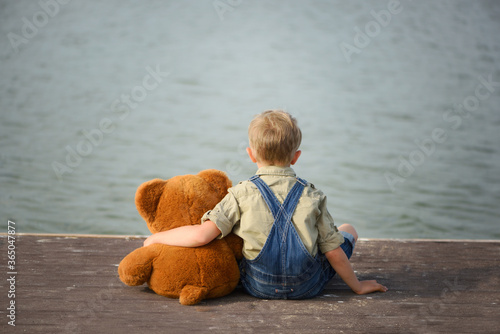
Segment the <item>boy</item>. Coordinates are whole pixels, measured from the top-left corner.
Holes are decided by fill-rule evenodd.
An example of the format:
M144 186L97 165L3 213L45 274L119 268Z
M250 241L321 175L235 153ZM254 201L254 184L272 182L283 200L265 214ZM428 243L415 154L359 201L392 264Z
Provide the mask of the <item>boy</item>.
M301 132L295 119L289 114L280 110L269 110L256 116L250 124L248 131L250 146L246 149L251 161L257 164L259 170L253 177L231 188L226 196L214 209L209 211L203 216L201 225L186 226L152 235L144 241L144 246L154 243L163 243L175 246L196 247L204 245L216 238L222 238L232 231L243 239L243 259L240 264L241 282L247 292L256 297L268 299L300 299L311 298L319 294L336 272L355 293L364 294L379 291L384 292L388 289L374 280L358 281L349 261L358 236L354 228L348 224L341 225L337 230L326 206L326 196L311 184L297 177L290 165L294 165L300 156Z

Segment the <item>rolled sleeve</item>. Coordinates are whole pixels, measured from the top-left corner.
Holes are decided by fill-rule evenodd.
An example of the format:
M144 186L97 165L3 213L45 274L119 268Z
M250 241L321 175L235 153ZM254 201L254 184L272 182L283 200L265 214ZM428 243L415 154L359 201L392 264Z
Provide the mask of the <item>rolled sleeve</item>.
M321 213L317 222L318 234L318 246L321 252L324 254L329 251L333 250L339 247L344 241L344 237L338 230L334 223L333 219L327 209L326 204L326 196L320 205L320 209Z
M238 204L235 198L230 191L213 209L205 213L201 219L202 223L208 220L214 222L217 227L222 233L217 237L220 239L231 233L234 226L239 220L240 216Z

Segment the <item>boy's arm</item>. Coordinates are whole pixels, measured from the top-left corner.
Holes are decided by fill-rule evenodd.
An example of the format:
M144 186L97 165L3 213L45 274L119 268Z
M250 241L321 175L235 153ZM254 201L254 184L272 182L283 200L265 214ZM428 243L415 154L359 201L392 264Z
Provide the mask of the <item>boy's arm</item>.
M221 232L213 222L207 219L203 224L199 225L182 226L174 229L153 234L144 241L144 246L156 243L161 243L173 246L190 247L199 247L207 244L217 237Z
M325 255L333 268L346 284L357 294L365 294L377 291L384 292L388 291L386 287L378 283L374 280L364 281L359 281L355 274L353 269L346 255L342 249L339 247L335 249L327 252L326 251Z

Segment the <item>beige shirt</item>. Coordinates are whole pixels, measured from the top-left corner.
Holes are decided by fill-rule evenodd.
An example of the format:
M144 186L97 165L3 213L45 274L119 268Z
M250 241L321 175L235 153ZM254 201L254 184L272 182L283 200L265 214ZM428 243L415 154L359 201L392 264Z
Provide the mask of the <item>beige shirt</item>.
M215 208L205 213L202 219L202 223L207 220L214 222L221 232L220 239L232 232L244 239L243 254L247 260L256 258L266 241L274 221L272 214L257 187L250 181L243 181L229 189L229 193L225 197ZM338 231L330 214L327 209L326 196L309 182L304 189L292 218L293 223L303 243L311 255L315 256L319 248L323 254L337 248L344 242L344 238ZM271 189L282 204L296 181L296 175L292 168L285 168L273 166L261 167L256 173Z

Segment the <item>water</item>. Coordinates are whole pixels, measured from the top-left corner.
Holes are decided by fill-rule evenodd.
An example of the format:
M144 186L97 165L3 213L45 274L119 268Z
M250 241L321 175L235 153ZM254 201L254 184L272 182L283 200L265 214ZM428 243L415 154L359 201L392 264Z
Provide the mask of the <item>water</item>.
M362 237L387 238L447 238L500 239L500 131L500 5L494 1L402 1L400 7L388 8L389 1L199 1L195 2L73 1L61 4L45 0L0 2L0 180L1 188L0 207L2 226L14 219L18 232L137 234L149 233L133 202L136 188L143 182L156 177L165 178L212 168L225 170L234 182L250 177L256 169L245 155L247 125L255 114L270 108L284 108L296 116L303 131L302 155L294 170L328 194L328 206L338 225L345 222L355 224Z

